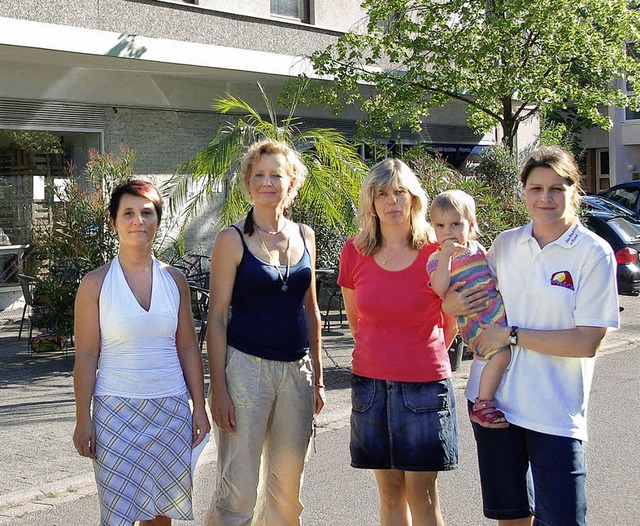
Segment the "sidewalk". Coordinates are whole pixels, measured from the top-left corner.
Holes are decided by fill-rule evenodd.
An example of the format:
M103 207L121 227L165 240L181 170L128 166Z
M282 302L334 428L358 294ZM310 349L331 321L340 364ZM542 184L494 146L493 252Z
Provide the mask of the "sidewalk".
M33 511L96 493L91 462L77 455L71 441L75 419L75 412L72 379L74 352L30 356L25 335L18 341L19 316L17 322L0 325L0 524ZM346 321L340 327L335 314L330 332L325 331L323 357L327 390L327 406L318 418L319 432L347 426L350 412L350 368L352 341ZM619 331L608 338L602 352L637 346L640 339L640 333L632 322L630 331ZM453 374L456 391L461 391L465 384L470 361L464 361L461 370ZM200 462L212 462L215 457L215 446L212 440L205 450Z
M96 492L91 462L77 455L71 441L75 420L73 381L74 352L62 353L30 354L27 345L28 325L21 339L17 339L21 311L0 325L0 524L8 518L22 515L60 498L67 500ZM325 331L323 356L329 403L318 422L321 430L346 423L349 413L345 409L349 404L350 366L352 341L346 322L339 328L337 311L330 331ZM215 454L215 447L212 440L203 454L202 460L212 459ZM208 387L208 371L205 370L205 381Z

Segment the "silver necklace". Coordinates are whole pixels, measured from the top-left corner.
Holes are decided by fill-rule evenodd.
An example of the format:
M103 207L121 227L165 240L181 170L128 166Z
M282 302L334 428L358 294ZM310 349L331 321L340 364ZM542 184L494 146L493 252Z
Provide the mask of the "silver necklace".
M275 231L270 231L263 228L258 224L254 220L254 226L259 230L264 233L274 236L279 234L283 232L283 231L286 227L286 220L283 226L279 230Z
M287 256L286 275L285 277L280 269L279 261L275 263L270 251L268 250L264 241L260 235L258 235L260 239L263 248L269 258L271 265L275 267L282 283L281 289L283 293L288 291L288 287L287 283L290 275L290 252L289 248L290 244L290 236L287 240L286 252Z

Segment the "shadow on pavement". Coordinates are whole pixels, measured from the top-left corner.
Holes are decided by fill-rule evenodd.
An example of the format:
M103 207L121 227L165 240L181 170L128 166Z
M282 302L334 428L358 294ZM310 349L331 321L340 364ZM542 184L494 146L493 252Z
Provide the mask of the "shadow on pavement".
M72 375L74 360L74 354L73 349L68 349L66 354L62 352L30 353L28 347L28 338L25 334L24 328L21 340L17 339L19 323L12 323L0 326L0 388L24 384L29 385L42 379L52 380L59 376L65 379ZM25 328L28 336L28 327Z

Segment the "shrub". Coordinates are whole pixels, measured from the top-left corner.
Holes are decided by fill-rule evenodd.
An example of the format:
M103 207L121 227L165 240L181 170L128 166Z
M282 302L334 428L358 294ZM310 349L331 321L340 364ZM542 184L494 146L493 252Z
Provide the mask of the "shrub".
M488 248L500 232L524 224L529 220L525 206L519 198L518 171L509 153L502 147L488 148L482 155L479 165L474 171L472 176L465 176L449 165L438 154L434 157L420 148L410 150L404 158L420 179L430 200L443 191L451 189L460 189L471 195L476 202L476 214L480 231L479 242Z
M69 178L62 188L52 189L59 200L54 206L52 222L34 225L33 242L37 281L34 296L47 307L47 319L38 321L41 326L46 326L57 335L70 336L73 330L73 306L80 279L88 272L104 264L116 255L118 245L117 236L109 224L108 203L111 191L122 181L131 177L131 169L134 158L133 152L124 151L122 157L107 155L91 152L89 162L85 168L83 180L75 176L73 167L69 167Z

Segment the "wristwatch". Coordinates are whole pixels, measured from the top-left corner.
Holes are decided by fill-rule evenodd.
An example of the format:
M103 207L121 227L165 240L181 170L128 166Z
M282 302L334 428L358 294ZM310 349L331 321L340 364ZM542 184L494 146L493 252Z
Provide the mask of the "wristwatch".
M514 346L518 345L518 326L512 326L510 331L509 338L509 344Z

